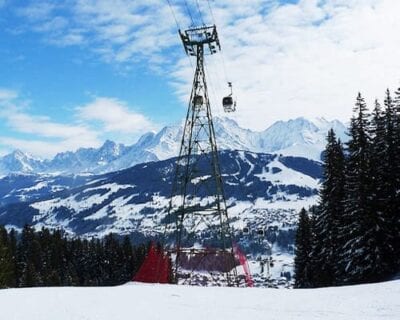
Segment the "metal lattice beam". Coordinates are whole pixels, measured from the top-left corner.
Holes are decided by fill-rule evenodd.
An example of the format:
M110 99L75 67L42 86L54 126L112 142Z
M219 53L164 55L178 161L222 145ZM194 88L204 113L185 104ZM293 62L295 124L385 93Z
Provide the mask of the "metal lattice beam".
M215 54L220 47L216 26L209 26L189 29L180 33L185 50L188 55L196 56L196 67L190 99L176 169L167 222L169 229L174 232L173 243L169 244L169 252L174 258L174 264L173 277L176 283L183 283L194 284L199 278L196 268L206 268L202 265L211 265L209 272L211 281L224 279L229 286L238 284L232 240L218 154L217 146L208 93L204 67L204 61L205 47L210 54Z

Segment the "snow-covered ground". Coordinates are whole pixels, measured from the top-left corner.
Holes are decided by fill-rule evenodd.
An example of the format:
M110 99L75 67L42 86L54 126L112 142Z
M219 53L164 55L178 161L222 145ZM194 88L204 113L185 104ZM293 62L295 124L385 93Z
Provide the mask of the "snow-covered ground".
M311 320L316 319L341 320L400 319L400 280L383 283L335 288L297 290L277 289L243 288L197 287L162 285L129 284L117 287L79 288L50 288L10 289L0 290L0 310L1 319L16 320L89 320L164 319L184 320L247 319Z

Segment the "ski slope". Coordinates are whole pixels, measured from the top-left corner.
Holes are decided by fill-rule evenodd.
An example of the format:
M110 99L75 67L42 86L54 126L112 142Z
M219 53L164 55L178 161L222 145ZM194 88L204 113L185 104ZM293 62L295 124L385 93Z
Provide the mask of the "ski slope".
M339 320L400 319L400 280L383 283L335 288L299 290L243 288L195 287L164 285L151 285L132 283L117 287L77 288L45 288L11 289L0 290L0 301L1 319L16 320L95 320L160 319L211 320L218 319L241 320L248 319L311 320L316 319Z

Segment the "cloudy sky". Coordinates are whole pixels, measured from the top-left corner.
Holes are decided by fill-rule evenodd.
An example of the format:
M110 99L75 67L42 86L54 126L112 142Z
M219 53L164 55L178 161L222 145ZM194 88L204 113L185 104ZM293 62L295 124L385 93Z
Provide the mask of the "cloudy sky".
M178 27L183 29L192 25L217 24L223 51L205 59L214 115L223 115L220 100L228 91L226 81L232 81L239 110L232 116L241 126L261 131L277 120L285 120L301 116L348 120L357 92L361 91L370 105L375 98L381 98L386 88L394 89L400 86L400 0L394 0L180 0L88 0L30 1L0 0L0 156L17 148L42 157L50 157L61 151L101 145L106 138L129 144L134 143L141 134L168 124L180 122L184 115L190 90L193 62L184 53L177 32Z

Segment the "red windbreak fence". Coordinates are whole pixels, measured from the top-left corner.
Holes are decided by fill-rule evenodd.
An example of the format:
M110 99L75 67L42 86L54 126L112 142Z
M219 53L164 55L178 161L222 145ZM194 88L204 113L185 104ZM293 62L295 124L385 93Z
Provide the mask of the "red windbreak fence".
M165 255L162 249L158 249L152 242L148 254L139 270L135 275L132 280L134 281L148 283L170 283L171 265L169 257Z
M242 267L244 272L245 278L246 283L247 287L252 287L254 286L254 282L252 278L247 260L246 256L245 255L239 248L236 244L233 247L236 259L238 259L240 264Z
M159 248L152 242L149 251L142 265L138 271L135 275L132 280L137 282L152 283L171 283L171 263L170 259L164 252L162 248ZM236 244L233 246L234 250L235 260L240 264L243 269L247 288L248 287L253 287L254 283L250 272L246 256L239 248Z

